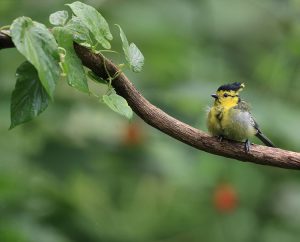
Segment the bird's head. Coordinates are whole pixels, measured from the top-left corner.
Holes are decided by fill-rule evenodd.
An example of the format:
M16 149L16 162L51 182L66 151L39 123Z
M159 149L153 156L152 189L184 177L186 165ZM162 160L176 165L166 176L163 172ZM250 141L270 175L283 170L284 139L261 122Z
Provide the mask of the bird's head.
M239 92L245 87L244 83L234 82L235 83L227 84L223 85L218 88L216 93L211 95L214 99L215 97L215 104L218 105L222 105L226 107L230 107L234 106L240 101Z

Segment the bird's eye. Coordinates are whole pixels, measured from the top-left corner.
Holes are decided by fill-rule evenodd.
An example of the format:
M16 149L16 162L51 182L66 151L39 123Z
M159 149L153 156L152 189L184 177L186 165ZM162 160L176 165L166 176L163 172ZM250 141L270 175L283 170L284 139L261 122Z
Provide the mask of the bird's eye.
M228 95L229 94L225 93L224 92L223 97L228 97Z

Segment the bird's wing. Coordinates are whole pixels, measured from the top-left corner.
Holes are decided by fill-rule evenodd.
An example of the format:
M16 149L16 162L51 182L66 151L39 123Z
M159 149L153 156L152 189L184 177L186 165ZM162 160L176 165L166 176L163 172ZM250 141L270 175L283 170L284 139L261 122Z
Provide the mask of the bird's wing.
M259 127L258 123L255 121L250 112L250 108L251 109L249 104L241 100L241 101L233 108L238 109L244 112L248 112L250 115L250 120L251 124L255 129L257 131L255 135L266 145L271 147L275 147L273 143L263 134Z
M241 109L239 110L250 112L251 108L251 106L246 102L242 100L237 104L238 105L234 108Z
M259 132L257 133L261 133L261 131L258 124L251 115L251 118L253 122L253 127Z

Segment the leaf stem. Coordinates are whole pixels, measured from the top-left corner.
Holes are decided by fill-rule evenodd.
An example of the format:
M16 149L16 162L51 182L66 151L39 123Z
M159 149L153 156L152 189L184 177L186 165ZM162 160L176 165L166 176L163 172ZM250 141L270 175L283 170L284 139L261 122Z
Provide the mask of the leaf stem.
M108 77L107 80L108 78L109 84L108 82L109 86L110 87L111 87L112 79L112 78L107 68L106 63L106 58L102 55L104 62L103 61L104 65L104 68L106 73Z

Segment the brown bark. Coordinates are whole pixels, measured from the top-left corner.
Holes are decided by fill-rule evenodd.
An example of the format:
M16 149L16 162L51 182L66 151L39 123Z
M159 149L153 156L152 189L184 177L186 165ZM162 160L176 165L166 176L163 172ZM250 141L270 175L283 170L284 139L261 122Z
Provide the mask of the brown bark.
M126 76L122 72L118 77L113 80L112 84L118 94L124 97L135 113L147 123L155 128L176 139L191 146L203 151L218 155L243 161L253 162L257 164L281 167L291 169L300 169L300 153L285 150L277 148L272 148L259 145L251 145L249 153L244 152L244 144L237 142L224 140L221 142L202 131L192 127L170 116L152 104L142 96ZM107 77L107 73L104 67L104 63L105 63L107 70L112 77L119 69L109 60L100 55L94 54L88 49L75 43L74 46L77 54L82 61L83 64L105 80ZM14 47L13 43L8 35L0 33L0 49Z

